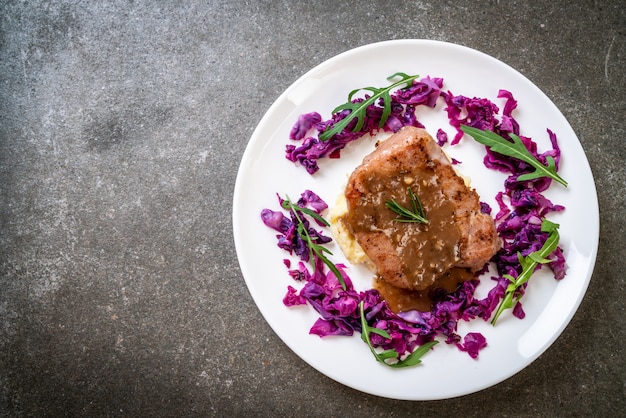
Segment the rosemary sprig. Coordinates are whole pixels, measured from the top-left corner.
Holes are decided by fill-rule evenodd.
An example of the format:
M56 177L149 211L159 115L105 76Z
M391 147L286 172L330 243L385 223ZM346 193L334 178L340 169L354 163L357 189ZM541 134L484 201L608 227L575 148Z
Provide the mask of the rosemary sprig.
M517 180L522 181L531 180L542 177L548 177L553 179L567 187L568 183L557 174L555 162L551 156L546 156L547 166L538 161L528 150L517 135L513 134L509 134L513 142L508 141L495 133L487 130L482 130L465 125L461 125L460 129L471 136L478 142L489 147L494 152L526 162L534 168L533 172L524 174L517 177Z
M507 274L503 275L510 282L491 322L494 326L504 310L512 308L516 302L520 301L521 295L519 295L514 299L516 292L522 285L528 281L539 264L546 264L552 261L546 258L557 248L560 239L558 231L559 225L544 219L542 222L541 231L549 233L547 240L541 248L525 257L518 253L518 258L519 262L522 267L522 271L517 278Z
M400 216L394 220L398 222L406 222L429 223L426 217L423 206L419 198L409 186L408 191L412 206L412 210L404 207L394 200L386 201L385 203L388 208Z
M432 347L438 343L436 340L423 344L405 358L400 360L400 354L396 350L390 349L379 352L376 351L371 343L370 334L373 333L377 334L387 339L391 339L391 336L384 330L369 326L365 317L364 310L364 304L362 300L359 305L361 325L362 330L361 335L362 340L367 343L376 360L392 368L401 368L414 366L421 363L421 359ZM390 363L386 360L397 360L394 362Z
M321 215L310 209L294 204L287 195L280 205L286 210L290 210L293 214L297 222L297 232L299 236L306 244L309 251L309 259L314 271L316 266L315 257L319 258L333 273L337 278L343 290L346 290L346 285L341 273L334 263L327 258L325 254L332 255L332 252L322 245L316 243L309 232L307 227L300 214L308 215L326 226L330 226L329 222L324 219Z
M379 99L383 99L383 112L379 124L379 128L383 127L391 112L391 101L390 92L395 89L405 85L409 87L414 80L420 76L418 75L410 76L401 72L397 72L386 79L390 81L398 77L402 78L388 87L381 88L371 87L366 87L353 90L349 93L347 102L336 107L332 112L334 114L347 109L351 110L350 114L334 124L331 128L324 131L318 136L321 141L327 141L333 136L343 131L351 121L357 118L357 122L352 131L357 132L361 130L363 126L367 107L372 104L376 103ZM367 90L371 92L372 96L356 103L352 101L353 95L362 90Z

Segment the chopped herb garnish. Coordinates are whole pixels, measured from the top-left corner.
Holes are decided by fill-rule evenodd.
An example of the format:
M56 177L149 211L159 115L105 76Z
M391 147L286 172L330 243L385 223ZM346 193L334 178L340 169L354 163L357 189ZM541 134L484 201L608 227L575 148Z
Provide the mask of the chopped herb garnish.
M312 210L293 203L288 196L282 201L281 205L285 210L289 210L293 213L297 223L297 232L299 236L306 244L309 251L309 255L310 263L314 270L316 265L315 261L315 257L319 258L335 275L343 289L346 290L345 282L339 270L334 263L327 258L326 254L332 255L332 252L322 245L315 242L308 230L307 226L302 219L301 214L305 214L327 226L331 225L320 215Z
M549 221L544 219L542 223L541 230L549 233L548 238L541 248L525 257L518 253L518 259L523 271L515 278L509 274L502 275L510 282L491 322L494 326L497 320L504 310L512 308L520 299L521 295L517 291L522 285L528 281L539 264L546 264L552 262L547 257L557 248L559 241L558 224Z
M390 92L395 89L400 87L405 84L408 88L419 75L410 76L402 72L398 72L387 78L390 81L398 77L402 79L387 87L382 88L370 87L366 87L353 90L349 93L347 102L336 107L332 112L334 114L347 109L351 110L350 114L334 124L331 128L324 131L318 136L321 141L327 141L333 136L343 131L351 121L357 118L357 122L352 131L357 132L361 130L363 126L368 106L375 103L381 98L383 102L383 112L378 125L379 129L383 127L388 118L391 113L391 101ZM363 89L372 92L372 96L368 97L361 101L353 102L352 99L355 94Z
M495 133L487 130L482 130L465 125L461 125L460 129L471 136L478 142L489 147L494 152L520 160L527 163L534 168L534 172L523 174L517 177L517 181L524 181L531 180L542 177L548 177L553 179L567 187L568 183L557 174L555 160L550 156L546 156L547 166L538 161L528 150L518 136L512 133L508 134L514 142L509 141Z
M428 223L423 206L417 194L409 187L408 191L411 202L412 209L405 208L394 200L386 201L385 203L388 208L400 216L394 220L398 222L407 222Z
M397 368L409 367L417 365L421 363L421 359L432 347L439 342L435 340L431 341L420 346L414 351L403 359L400 361L400 355L395 349L388 349L381 352L377 352L372 345L370 338L370 334L373 333L377 334L387 339L391 339L391 336L385 331L381 329L369 326L365 317L363 300L359 303L361 326L362 330L361 335L362 340L367 343L376 360L390 367ZM394 362L388 363L387 360L397 360Z

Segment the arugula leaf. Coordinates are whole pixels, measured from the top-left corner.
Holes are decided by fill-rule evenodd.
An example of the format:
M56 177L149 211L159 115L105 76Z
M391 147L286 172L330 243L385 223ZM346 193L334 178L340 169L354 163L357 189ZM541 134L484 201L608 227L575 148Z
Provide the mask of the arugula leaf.
M435 340L427 343L420 346L414 351L403 359L399 359L400 355L398 352L392 349L385 350L381 352L377 352L372 345L369 334L373 333L377 334L387 339L391 339L391 336L384 330L369 326L365 317L364 310L364 304L362 300L359 305L362 331L361 336L362 340L367 343L376 360L392 368L401 368L414 366L421 363L421 358L430 351L431 348L439 342ZM398 360L395 362L389 363L385 360Z
M548 165L546 166L537 160L528 150L517 135L513 134L509 134L513 142L508 141L495 133L487 130L482 130L465 125L461 125L460 129L471 136L478 142L489 147L494 152L526 162L534 168L533 172L520 175L516 180L523 181L531 180L542 177L548 177L553 179L567 187L568 183L557 174L555 162L551 156L546 157Z
M419 75L410 76L401 72L397 72L386 79L390 81L398 77L402 78L388 87L381 88L371 87L366 87L353 90L349 93L347 102L336 107L332 112L334 114L347 109L351 110L350 114L334 124L331 128L324 131L318 136L321 141L327 141L333 136L343 131L351 121L357 118L357 123L352 131L357 132L361 130L363 126L367 107L372 104L376 103L379 99L383 99L383 112L379 124L379 128L383 127L391 112L391 102L390 91L400 87L405 83L408 88ZM352 99L355 94L362 90L367 90L371 92L372 96L360 102L353 103Z
M525 257L518 253L518 259L523 269L517 278L507 274L503 275L510 282L491 322L492 326L496 324L497 320L504 310L512 308L517 301L521 298L521 294L514 299L517 290L530 279L536 268L540 264L546 264L552 261L546 258L557 248L560 239L558 231L559 225L544 219L541 226L542 231L549 233L547 240L541 248Z
M325 254L332 255L332 252L322 245L315 243L301 217L300 213L308 215L319 221L326 226L331 225L324 218L312 210L295 204L286 196L281 205L284 209L292 211L293 214L298 223L296 230L301 239L305 242L309 251L309 257L311 265L315 270L315 257L318 257L333 273L337 278L343 290L346 290L346 285L341 273L334 263L327 258Z

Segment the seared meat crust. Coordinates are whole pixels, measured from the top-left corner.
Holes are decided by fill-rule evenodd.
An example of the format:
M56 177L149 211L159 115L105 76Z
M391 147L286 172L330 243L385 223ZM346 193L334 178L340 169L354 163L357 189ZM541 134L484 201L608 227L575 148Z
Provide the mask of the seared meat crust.
M402 289L421 290L433 284L437 278L453 267L469 268L473 271L480 270L500 248L501 243L490 215L481 213L478 193L466 186L462 178L458 176L441 148L425 130L412 127L405 127L378 146L350 176L345 193L348 206L347 224L359 244L376 267L377 273L381 278ZM385 206L383 201L391 196L399 201L406 192L406 187L412 187L420 197L430 221L428 225L393 222L393 216Z

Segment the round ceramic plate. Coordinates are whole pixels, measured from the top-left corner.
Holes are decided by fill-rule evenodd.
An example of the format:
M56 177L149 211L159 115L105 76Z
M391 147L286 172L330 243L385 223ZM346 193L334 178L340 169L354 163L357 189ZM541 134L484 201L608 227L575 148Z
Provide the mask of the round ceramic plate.
M341 54L315 67L290 86L267 111L252 136L242 159L235 186L233 210L234 239L241 269L249 291L263 316L285 344L306 362L325 375L354 389L383 397L406 400L436 400L465 395L495 385L525 368L551 345L569 323L586 291L596 258L599 229L597 197L591 170L580 143L563 115L544 93L516 70L488 55L459 45L427 40L396 40L368 45ZM318 315L310 306L286 307L281 303L288 285L299 287L288 274L283 261L289 255L276 246L275 232L261 222L260 213L263 208L279 209L276 195L297 197L306 189L311 189L332 205L343 190L348 175L374 147L375 138L366 138L349 144L341 153L342 158L322 160L319 172L313 175L285 159L285 146L290 142L289 133L299 114L317 111L326 119L334 107L345 102L349 91L366 86L388 86L387 77L397 72L444 78L444 89L458 95L488 98L502 108L504 101L497 98L499 89L510 90L519 103L514 115L520 124L522 135L532 137L538 144L540 153L551 147L546 129L556 132L562 152L560 175L570 183L568 189L554 182L545 195L554 202L565 206L566 210L549 218L560 225L561 243L568 265L566 278L558 283L546 268L533 275L523 300L526 317L522 321L505 312L495 327L481 320L459 323L458 333L480 332L487 338L488 346L481 351L478 359L473 359L452 345L438 344L416 368L392 369L377 362L359 336L320 338L308 332ZM451 156L462 162L456 168L469 177L482 199L496 209L495 195L503 186L504 176L482 166L483 147L467 137L456 146L444 148ZM433 136L442 127L452 139L455 132L449 125L442 102L434 109L418 109L418 118ZM372 274L361 266L349 265L348 273L358 291L372 286ZM493 284L487 276L477 288L477 297L484 297ZM341 250L331 242L332 261L347 263Z

